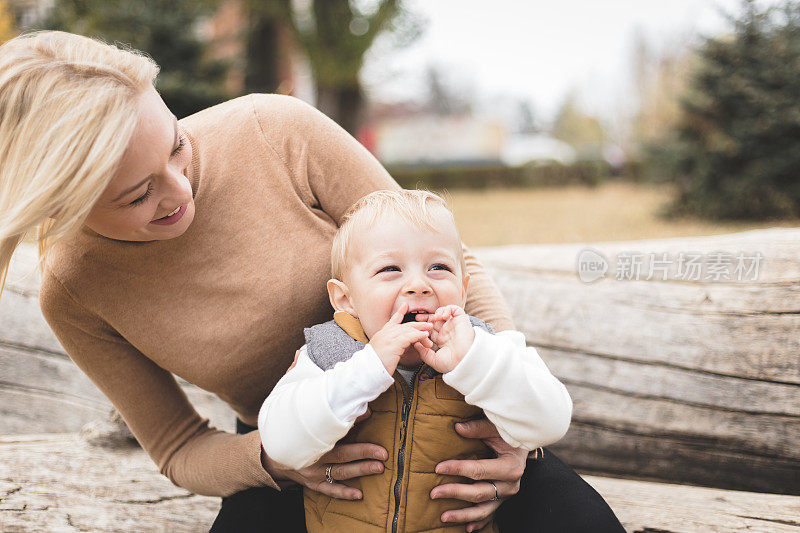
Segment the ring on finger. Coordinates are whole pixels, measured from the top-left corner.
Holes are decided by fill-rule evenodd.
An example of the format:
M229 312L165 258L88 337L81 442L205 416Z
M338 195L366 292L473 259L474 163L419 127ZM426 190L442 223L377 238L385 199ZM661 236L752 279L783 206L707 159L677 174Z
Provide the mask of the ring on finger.
M326 469L325 472L325 477L327 482L331 484L335 483L334 482L334 478L333 480L331 473L333 465L329 464Z
M490 481L487 482L489 483L493 486L495 493L494 497L493 497L488 501L495 501L499 500L499 496L497 487L494 482Z

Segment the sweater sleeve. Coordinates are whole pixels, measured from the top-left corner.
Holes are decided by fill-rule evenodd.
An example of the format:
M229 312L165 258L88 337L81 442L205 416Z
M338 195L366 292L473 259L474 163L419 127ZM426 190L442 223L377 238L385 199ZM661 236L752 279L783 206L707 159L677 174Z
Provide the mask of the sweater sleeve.
M465 395L466 401L483 409L487 417L497 428L502 438L510 445L530 450L556 442L568 431L572 410L572 401L564 385L552 374L534 348L526 346L524 335L517 331L506 331L493 335L475 326L475 337L472 346L454 369L443 375L444 381Z
M372 347L368 345L347 360L336 364L332 369L323 371L309 358L306 346L302 348L296 364L279 381L263 403L258 415L258 426L263 448L268 456L276 462L293 469L301 469L314 463L348 432L357 417L366 411L367 403L375 399L395 381L389 375Z
M267 143L283 160L301 198L318 216L329 218L338 226L346 210L363 196L376 190L397 189L401 188L372 154L354 138L327 116L303 101L289 96L251 94L256 116ZM464 254L470 280L465 311L492 324L497 332L515 327L501 294L481 264L465 245Z
M52 273L45 272L40 293L40 305L45 318L69 356L109 399L122 416L136 438L164 475L177 485L198 494L223 497L251 487L277 486L261 464L261 445L257 431L241 436L213 429L194 409L172 374L142 354L95 314L84 308Z

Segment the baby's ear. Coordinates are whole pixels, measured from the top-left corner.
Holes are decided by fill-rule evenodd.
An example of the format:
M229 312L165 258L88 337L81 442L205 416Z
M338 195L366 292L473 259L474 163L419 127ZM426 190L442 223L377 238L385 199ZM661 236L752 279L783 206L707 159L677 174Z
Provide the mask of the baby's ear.
M469 282L470 278L469 274L465 272L463 275L463 287L464 291L463 292L464 302L466 302L468 289Z
M343 311L357 318L357 315L350 301L349 290L345 283L337 279L329 279L327 283L327 288L330 302L335 311Z

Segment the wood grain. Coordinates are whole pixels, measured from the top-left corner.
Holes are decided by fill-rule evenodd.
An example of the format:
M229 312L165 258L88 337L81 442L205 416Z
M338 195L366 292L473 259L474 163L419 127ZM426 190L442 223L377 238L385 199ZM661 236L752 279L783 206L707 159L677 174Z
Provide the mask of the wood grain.
M195 495L177 487L158 473L155 466L139 447L128 447L111 450L87 445L74 434L57 435L0 437L0 523L4 532L64 532L87 531L120 532L153 532L166 531L181 533L208 531L219 508L219 499Z
M719 236L627 242L534 246L510 246L476 250L506 298L516 324L558 378L564 382L574 399L573 424L567 436L553 448L570 464L593 471L747 490L800 494L800 368L800 229L774 229ZM635 280L617 279L615 265L619 255L628 252L676 259L680 253L700 253L707 262L713 253L762 257L757 278L742 281L706 279L706 270L697 281L679 276L675 265L663 275ZM607 276L592 283L581 282L577 269L578 255L588 247L608 260Z
M28 435L0 438L0 523L4 532L13 533L48 531L159 532L190 533L208 530L219 508L219 499L194 495L174 486L162 476L141 449L132 447L110 449L88 445L74 435ZM800 497L742 492L659 483L614 479L584 474L585 479L604 497L628 532L677 532L700 531L713 533L756 532L796 532L800 526Z
M796 533L800 528L800 497L712 489L689 486L618 479L584 475L584 479L600 493L617 513L626 530L633 533L707 532Z

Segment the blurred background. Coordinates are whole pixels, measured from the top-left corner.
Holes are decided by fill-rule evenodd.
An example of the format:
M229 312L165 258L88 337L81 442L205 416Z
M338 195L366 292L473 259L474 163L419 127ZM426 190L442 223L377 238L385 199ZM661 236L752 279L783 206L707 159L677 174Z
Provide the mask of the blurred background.
M403 186L445 190L468 246L621 240L715 234L777 226L800 226L800 1L775 0L641 0L544 2L445 0L0 0L0 42L33 29L59 29L130 45L151 55L162 66L157 88L178 118L239 95L260 91L291 94L316 106L360 140Z

